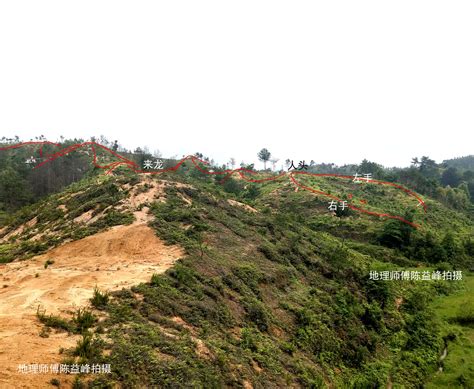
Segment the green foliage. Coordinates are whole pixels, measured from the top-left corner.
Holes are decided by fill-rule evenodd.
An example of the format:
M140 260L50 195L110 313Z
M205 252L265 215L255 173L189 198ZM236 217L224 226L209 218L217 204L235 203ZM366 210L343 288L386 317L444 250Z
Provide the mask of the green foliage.
M244 186L242 182L229 177L223 184L223 188L226 192L238 195L242 193L244 189Z
M466 301L460 306L457 314L454 320L458 322L459 324L464 325L474 325L474 302L472 301Z
M261 253L268 259L275 262L283 262L284 260L275 249L272 245L267 243L262 243L258 248Z
M79 308L74 314L72 320L75 326L75 332L83 333L90 328L96 323L97 319L95 315L89 310L85 308Z
M450 167L453 167L462 171L474 171L474 155L470 155L468 156L455 158L448 160L443 161L443 165Z
M383 230L378 236L378 240L381 244L391 248L403 248L409 246L410 242L410 238L414 227L401 222L399 220L391 219L385 223ZM414 221L413 220L413 212L405 212L404 219L410 222Z
M36 314L41 323L45 324L46 326L55 328L63 330L68 332L72 332L73 328L71 324L66 320L58 316L50 314L49 316L46 315L45 310L41 310L39 306L38 306Z
M439 186L436 190L436 197L443 203L455 209L464 210L468 209L471 200L468 191L462 188L453 188L449 186L444 188Z
M93 315L91 311L85 308L79 308L73 315L72 320L67 320L59 316L50 314L47 316L45 310L41 310L39 306L37 310L36 315L40 322L46 326L62 330L69 332L78 333L83 333L90 328L97 322L97 318Z
M110 295L107 291L102 292L96 285L94 288L93 296L91 299L91 303L95 308L102 309L108 304Z
M368 328L376 331L380 331L383 326L383 311L380 306L380 305L376 303L371 303L373 304L369 304L365 307L365 311L361 318L362 323Z
M38 212L37 221L39 224L44 223L56 221L64 217L64 213L62 209L57 209L57 204L54 200L52 203L48 204L44 207L42 208L40 212Z
M112 181L107 181L100 185L96 185L89 188L83 192L76 195L69 199L65 204L67 208L72 210L69 214L69 218L74 218L90 210L94 210L97 214L108 206L115 204L124 197L124 193L120 191L118 186Z
M261 191L259 188L258 184L253 183L248 185L247 186L241 196L244 199L250 200L254 200L261 196Z
M362 366L360 370L355 374L349 378L348 386L352 388L359 389L374 388L372 389L382 388L387 386L388 378L388 372L390 365L386 363L379 361L368 363Z
M31 197L31 193L28 191L26 181L17 170L9 166L0 171L0 204L3 204L6 210L12 211L23 205L26 205L29 201Z
M97 336L90 333L86 331L82 333L82 338L78 340L75 348L73 351L73 355L81 358L85 360L100 360L103 347L103 341Z
M459 173L456 168L452 167L447 168L442 174L441 179L441 184L444 186L456 187L460 184L461 180L461 177Z
M46 325L41 334L48 336L50 326L82 335L74 351L75 356L90 363L104 361L103 350L108 349L107 361L113 365L114 374L92 380L89 386L106 387L116 384L126 387L236 387L248 382L257 387L384 387L391 376L394 387L422 387L427 377L437 369L437 362L443 343L440 327L428 307L435 294L449 294L452 290L444 283L416 283L373 281L368 279L369 269L380 267L389 268L431 263L446 270L465 269L472 261L474 246L472 242L472 224L467 211L471 178L463 173L466 184L442 188L442 175L446 168L425 157L411 168L389 171L372 162L363 161L358 170L406 184L425 193L428 212L404 213L414 205L392 188L367 185L354 188L338 179L308 178L304 183L338 195L369 199L368 210L389 212L424 225L420 231L397 220L385 221L355 212L336 218L328 214L325 202L312 194L273 182L257 184L231 179L223 183L199 172L188 161L176 172L164 174L166 201L153 203L150 208L155 219L150 225L167 244L178 244L185 248L186 255L164 274L153 274L150 282L112 293L102 292L96 287L90 303L107 317L98 324L95 315L87 308L78 310L70 321L38 311L38 319ZM103 180L89 179L71 186L65 196L69 223L73 217L89 211L96 215L110 205L114 206L128 193L121 188L128 182L138 183L137 174L124 172ZM108 226L131 223L134 215L110 211L92 225L80 225L66 231L58 197L49 198L36 207L24 208L8 221L8 232L37 216L39 228L52 221L61 239L77 239L95 233ZM0 245L0 262L36 254L59 242L47 243L13 239ZM452 325L472 324L470 310L465 307L453 317ZM254 213L228 204L229 197L249 203L261 212ZM471 378L465 370L456 375L457 384L467 385ZM98 337L98 333L107 333L108 345ZM348 166L345 173L351 174L358 166ZM447 207L427 196L442 198ZM192 200L192 205L185 202L182 196ZM140 151L136 156L141 159L146 154ZM173 179L185 185L174 186ZM337 167L325 166L332 171Z
M80 377L78 376L76 376L73 381L72 384L72 389L85 389L86 387L84 383Z
M7 263L14 259L15 255L13 251L14 247L14 245L10 244L0 244L0 263Z
M299 382L306 388L310 388L314 389L325 388L326 386L323 377L317 372L315 368L308 364L302 362L298 360L295 367L295 373Z
M203 249L203 233L209 229L209 226L205 223L198 210L195 206L184 206L184 201L176 195L176 190L168 189L167 194L168 198L166 203L154 202L151 206L151 211L155 217L155 221L151 223L158 235L170 244L174 244L178 243L184 246L188 252L194 252L198 251L202 253ZM184 227L189 225L189 229Z
M359 164L358 168L358 172L362 174L372 173L372 177L376 178L377 179L381 179L384 175L384 171L383 166L374 162L371 162L366 159L365 159Z
M119 225L129 225L135 220L133 214L129 212L121 212L113 210L106 213L104 217L101 218L89 226L92 228L98 228L102 229L108 227Z
M194 272L189 268L179 263L177 263L169 272L170 276L174 278L178 281L178 285L183 286L193 287L195 285L196 281Z
M338 359L338 355L343 342L339 339L329 323L324 323L324 316L318 314L307 309L300 309L297 313L297 320L298 326L295 335L295 342L298 346L300 348L320 357L322 361L330 362Z
M277 364L275 344L267 337L254 328L244 327L241 331L241 335L240 346L244 351L248 351L253 359L258 362L258 364L274 373L278 373L281 371Z
M248 322L253 324L257 326L260 331L267 331L270 323L271 318L269 313L265 307L262 302L254 298L249 298L243 301L243 305L246 311L246 315Z
M259 160L263 162L264 162L265 168L266 170L266 162L268 162L269 161L271 157L271 153L265 148L264 148L260 150L257 155Z
M383 309L391 301L394 299L394 294L393 287L390 283L386 282L381 282L377 280L371 280L369 279L365 281L365 286L367 298L370 302L377 302Z

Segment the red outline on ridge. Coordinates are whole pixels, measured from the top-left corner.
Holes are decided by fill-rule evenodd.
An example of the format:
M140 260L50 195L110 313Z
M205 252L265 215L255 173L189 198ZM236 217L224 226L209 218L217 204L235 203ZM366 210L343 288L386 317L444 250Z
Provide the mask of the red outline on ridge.
M124 157L112 150L96 142L90 141L74 144L60 150L53 154L47 155L47 159L36 165L33 169L38 168L60 157L84 147L90 146L93 154L93 158L92 162L96 168L104 169L108 169L105 174L111 174L119 165L126 165L136 173L151 174L160 174L167 172L175 171L187 160L191 160L195 168L201 172L210 175L217 175L226 174L221 183L225 182L228 179L235 173L239 174L241 178L248 182L258 183L276 180L284 176L289 176L290 180L298 187L316 194L325 196L338 201L343 201L338 197L330 194L304 185L295 179L293 175L306 175L322 177L331 177L351 179L355 177L346 175L323 173L312 173L301 171L293 171L281 173L276 176L259 179L251 179L246 177L244 173L257 174L255 171L243 168L233 169L227 169L217 172L202 169L197 162L199 162L204 165L209 165L209 163L193 155L182 158L176 165L169 168L152 171L140 170L138 164ZM427 212L427 208L425 202L414 192L398 184L386 181L371 179L368 182L380 185L388 185L394 187L403 191L409 195L416 198L419 204L423 206L424 211ZM374 212L348 204L348 208L373 216L384 217L398 220L416 228L420 226L399 216ZM5 150L14 149L29 145L41 145L39 152L42 159L43 155L43 146L46 144L51 144L61 148L61 144L48 141L32 141L28 142L24 142L4 147L0 147L0 150ZM120 160L101 166L97 161L97 155L96 146L112 154ZM364 182L363 177L360 182Z

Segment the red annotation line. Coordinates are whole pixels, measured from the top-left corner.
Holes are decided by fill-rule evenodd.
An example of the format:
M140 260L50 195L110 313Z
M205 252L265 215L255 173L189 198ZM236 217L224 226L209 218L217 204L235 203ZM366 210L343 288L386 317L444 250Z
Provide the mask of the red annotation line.
M422 205L426 213L426 205L422 199L414 192L400 185L391 182L378 180L374 179L370 179L369 182L372 183L382 185L388 185L394 187L403 191L409 195L416 198L420 205ZM343 175L339 174L315 173L304 172L300 171L296 171L291 174L301 174L314 176L325 177L332 177L352 179L355 177L353 176ZM366 180L361 179L362 184Z
M396 219L410 225L415 228L419 228L419 225L409 221L399 216L385 213L379 213L362 209L348 203L347 207L356 211L375 216ZM296 186L297 186L317 194L325 196L337 201L343 201L343 199L325 192L319 191L307 186L303 185L294 178L292 174L290 174L290 178ZM351 178L353 176L348 176Z
M312 173L300 171L283 172L275 176L257 179L248 178L245 173L253 175L258 173L247 168L227 169L218 172L201 168L198 164L209 165L209 163L192 155L183 158L175 165L169 168L150 171L140 169L137 163L126 158L112 150L96 142L90 141L74 144L59 150L55 153L46 156L46 159L34 166L34 170L44 165L81 148L89 147L92 152L92 163L96 168L107 169L106 174L111 174L118 166L125 165L136 173L153 174L159 174L176 171L185 161L190 160L196 169L205 174L210 175L226 175L220 182L224 182L236 173L247 182L260 183L277 180L287 175L295 186L319 195L327 197L337 201L344 201L340 198L333 195L304 185L295 179L294 175L303 175L323 177L332 177L348 179L352 179L355 177L346 175L325 173ZM415 228L420 226L399 216L386 213L380 213L371 211L348 204L347 207L356 211L370 215L395 219L405 223ZM398 184L386 181L371 179L368 182L380 185L388 185L403 191L410 196L416 198L418 205L422 205L425 212L427 211L426 205L422 199L414 192ZM43 158L43 145L48 144L60 147L60 144L47 141L30 141L4 147L0 147L0 150L7 150L14 149L30 145L40 145L39 153L41 158ZM104 165L100 165L97 160L97 152L96 147L108 152L120 160Z

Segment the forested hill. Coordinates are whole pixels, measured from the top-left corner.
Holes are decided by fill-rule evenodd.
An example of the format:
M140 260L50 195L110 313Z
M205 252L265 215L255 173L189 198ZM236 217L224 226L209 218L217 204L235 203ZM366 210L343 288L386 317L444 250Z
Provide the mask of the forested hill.
M474 155L468 155L470 156L460 157L443 161L443 165L448 166L446 167L451 167L461 170L459 171L463 171L467 170L470 171L474 171Z
M58 191L81 178L99 169L92 164L94 147L88 145L78 148L74 146L87 142L102 145L136 163L141 168L145 160L152 160L162 156L157 148L152 152L146 147L129 150L119 144L117 140L111 141L102 136L89 139L66 139L62 137L56 142L41 143L47 140L41 136L29 141L37 143L20 147L13 147L24 142L17 137L0 139L0 221L4 212L10 212L37 201L47 195ZM438 163L426 156L412 158L411 168L385 168L379 164L365 160L358 164L339 166L332 164L318 164L311 160L307 172L352 174L356 172L371 172L376 179L400 183L422 194L436 199L452 208L473 213L472 206L474 199L474 156L460 157ZM98 159L103 165L118 160L111 153L95 146ZM69 150L68 152L37 169L32 168L60 150ZM212 158L195 153L208 161L214 170L231 168L230 163L222 166L216 166ZM176 158L165 158L165 167L173 166L177 162ZM240 166L253 170L254 164L241 161ZM32 157L36 163L27 163ZM289 163L287 159L285 166Z
M200 170L188 159L176 170L154 176L136 173L122 165L106 176L103 169L86 167L91 156L86 149L67 155L70 161L42 173L27 170L23 162L33 151L9 150L6 154L0 151L4 221L0 239L10 236L0 244L0 263L30 258L67 242L81 240L113 226L131 223L134 215L119 206L124 199L147 193L158 185L164 191L132 211L147 211L148 225L165 243L181 247L185 255L163 274L155 274L147 282L106 295L96 291L87 318L37 315L46 326L82 335L75 348L62 352L69 363L109 363L113 373L101 376L77 375L76 386L111 387L118 383L125 387L241 387L250 388L273 387L420 387L438 371L438 361L447 342L455 341L460 334L447 332L429 306L435 297L449 294L461 287L462 282L439 280L371 280L371 272L410 271L414 273L463 271L466 277L474 264L474 238L469 189L472 182L464 172L458 185L443 185L444 168L425 157L413 162L413 167L392 172L365 160L359 165L360 172L373 172L374 178L410 185L421 193L427 211L412 197L396 186L359 183L334 177L299 176L300 187L285 175L277 180L275 172L261 171L228 177L224 182L216 173L224 167L199 163ZM366 208L368 214L351 209L328 210L328 198L304 188L312 188ZM453 319L461 323L473 323L470 306ZM141 164L148 155L141 150L127 154ZM474 386L474 375L467 368L461 382ZM80 180L57 193L49 194L56 179L55 188ZM36 193L34 174L45 175ZM79 221L84 213L96 219L90 224ZM106 154L99 155L102 164L114 161ZM164 159L165 166L173 166L176 161Z

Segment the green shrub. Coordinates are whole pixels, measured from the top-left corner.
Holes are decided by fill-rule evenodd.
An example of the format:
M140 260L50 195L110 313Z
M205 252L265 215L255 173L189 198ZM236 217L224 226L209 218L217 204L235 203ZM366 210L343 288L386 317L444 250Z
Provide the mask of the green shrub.
M258 184L249 184L245 190L241 195L242 197L246 199L253 200L257 198L261 195L261 192L257 185Z
M323 379L313 367L299 361L295 365L295 372L298 379L305 388L317 389L326 387Z
M48 208L42 210L39 214L37 219L38 223L42 223L54 221L60 219L64 217L64 213L61 209L57 208L55 204L54 203L53 207L49 206Z
M82 333L86 330L94 325L97 320L96 316L89 310L85 308L80 308L74 313L72 321L75 325L75 332Z
M446 262L441 262L437 264L436 265L436 270L441 272L445 271L449 271L453 270L453 266L450 263Z
M39 336L44 338L48 338L51 331L51 327L46 326L44 327L43 327L39 334Z
M75 348L73 351L73 355L89 360L96 359L100 358L103 345L103 341L99 338L86 331L82 334L82 338L78 340Z
M226 192L231 193L238 195L244 190L244 184L240 181L238 181L230 177L223 184L223 188Z
M114 226L119 225L128 225L132 223L135 219L132 213L128 212L121 212L112 210L104 216L89 226L97 228L103 229L102 228Z
M14 245L10 244L0 244L0 263L7 263L12 261L15 257L15 255L13 251L14 247Z
M179 263L177 263L169 272L170 275L178 281L180 285L183 285L190 286L194 285L196 281L194 271L191 269Z
M81 380L79 376L76 376L72 384L72 389L85 389L86 387L82 380Z
M263 274L253 265L245 264L238 267L233 267L232 272L250 288L257 297L260 297L260 291L258 287L259 283L263 278Z
M93 294L93 296L90 301L91 301L92 305L97 308L104 308L107 304L109 300L110 294L107 292L102 292L95 286Z
M39 306L38 306L36 314L41 323L45 324L46 326L55 328L63 330L70 332L72 332L72 327L70 323L66 320L58 316L50 314L48 317L45 313L45 310L41 310Z
M246 319L251 323L257 326L258 329L262 331L267 331L270 321L270 315L268 311L265 307L262 302L254 298L247 298L243 303L244 307L246 311Z
M267 259L272 261L281 263L284 262L278 253L272 245L268 243L262 243L258 248L258 249Z
M162 275L161 274L153 273L150 281L152 285L157 286L162 285L163 281Z

